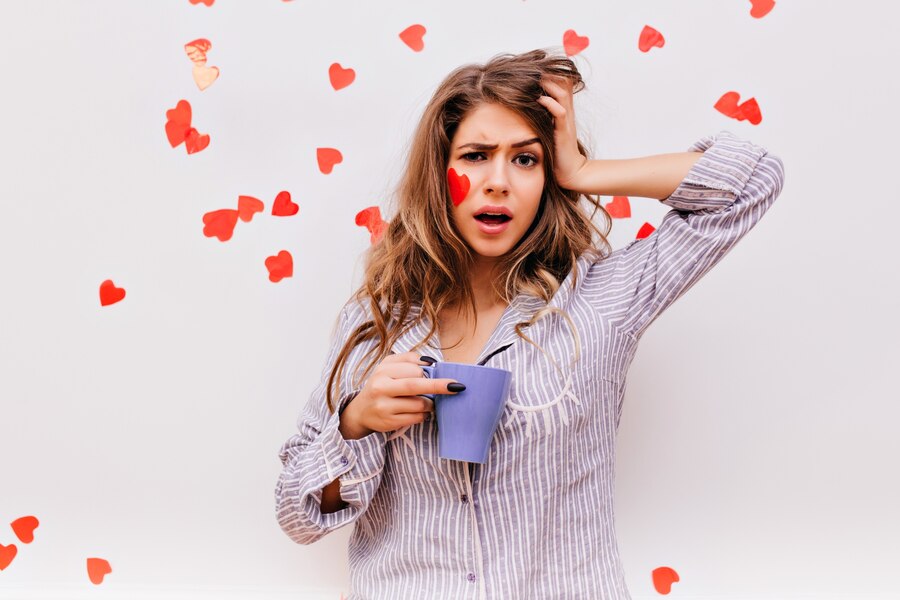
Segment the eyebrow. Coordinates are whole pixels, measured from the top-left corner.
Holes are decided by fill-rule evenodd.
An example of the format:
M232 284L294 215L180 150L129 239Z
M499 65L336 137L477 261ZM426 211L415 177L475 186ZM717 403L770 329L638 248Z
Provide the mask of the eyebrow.
M497 148L499 144L469 143L458 146L458 150L465 148L470 147L476 150L493 150ZM519 148L540 142L539 138L535 137L530 139L511 144L511 148Z

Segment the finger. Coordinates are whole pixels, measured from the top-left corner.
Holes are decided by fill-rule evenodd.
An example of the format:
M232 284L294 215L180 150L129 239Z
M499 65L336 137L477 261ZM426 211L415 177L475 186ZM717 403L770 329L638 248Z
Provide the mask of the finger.
M572 96L572 82L566 79L556 78L558 79L546 79L542 80L542 86L546 91L551 93L555 97L562 99Z
M420 362L417 358L415 362L395 362L386 364L382 364L381 370L381 374L385 375L393 379L416 378L422 378L426 377L423 367L429 366L428 363Z
M462 383L450 378L444 378L434 379L422 377L411 377L409 378L400 378L391 380L385 383L387 394L393 397L412 396L424 394L457 394L448 388L448 384L455 383Z
M393 430L397 430L424 422L428 418L428 413L405 413L391 419L390 423Z
M434 408L434 404L431 399L423 396L406 396L395 398L389 410L394 414L421 413L426 413L433 412Z
M541 104L557 119L565 119L567 115L566 109L558 102L554 98L547 96L542 96L537 100Z

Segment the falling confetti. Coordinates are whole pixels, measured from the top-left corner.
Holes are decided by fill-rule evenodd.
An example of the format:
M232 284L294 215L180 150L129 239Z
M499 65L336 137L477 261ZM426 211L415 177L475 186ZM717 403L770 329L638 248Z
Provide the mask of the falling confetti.
M379 241L389 223L383 220L380 213L380 209L376 206L372 206L360 211L355 217L355 223L359 226L365 226L370 233L370 243L375 244Z
M673 582L681 581L676 571L669 567L660 567L653 570L652 574L653 584L657 592L664 595L670 593Z
M221 210L212 211L204 214L202 218L204 224L203 233L206 237L216 237L223 242L231 239L239 215L239 211L234 209L219 209Z
M98 585L102 583L106 575L112 572L109 562L107 560L100 558L87 558L87 570L90 581L96 585Z
M751 98L739 105L740 94L734 91L730 91L725 94L715 103L714 108L723 114L739 121L747 120L754 125L758 125L762 120L760 109L758 104L755 98Z
M765 16L775 7L775 0L750 0L752 6L750 15L755 18L761 18Z
M125 297L126 293L125 289L116 287L113 282L114 281L108 279L102 282L100 286L99 291L101 306L111 305L120 301Z
M330 174L332 171L335 164L340 164L343 160L343 156L339 150L332 148L317 148L317 161L319 169L323 174Z
M570 29L565 32L563 36L563 44L565 52L568 56L576 55L589 46L589 38L585 36L579 36L574 30Z
M277 195L273 204L272 215L277 216L292 216L297 214L299 210L299 206L291 200L291 194L287 191L280 191Z
M192 125L192 112L190 103L182 99L177 104L175 108L166 111L167 121L165 127L166 134L170 145L174 148L184 142L188 155L206 149L210 141L209 135L201 135Z
M413 24L402 31L399 35L400 39L411 49L416 52L421 52L424 48L423 36L425 35L426 31L425 27L420 24Z
M250 196L242 195L238 199L238 215L241 220L245 222L250 222L252 219L254 214L264 212L264 203L256 198Z
M652 224L645 222L638 231L636 235L636 239L643 239L650 236L655 230L655 228Z
M355 71L351 68L344 69L339 63L333 63L329 68L329 76L332 87L337 91L350 85L355 80Z
M647 52L654 47L664 47L665 43L664 36L659 31L652 27L645 25L640 34L638 46L641 52Z
M34 530L38 527L39 523L37 518L33 516L24 516L17 519L10 524L15 534L20 541L27 544L32 542L34 539Z
M292 277L293 273L293 262L291 254L285 250L281 250L278 255L266 257L265 265L269 273L269 280L273 282L278 282L287 277Z
M612 201L603 207L607 211L611 218L631 218L631 209L629 199L627 196L614 196Z
M184 47L189 59L194 63L193 70L193 78L199 89L202 91L209 87L219 77L219 71L218 67L206 67L207 58L206 54L211 48L211 44L207 39L200 38L188 43Z
M5 570L10 565L17 554L17 547L13 544L6 546L0 543L0 571Z

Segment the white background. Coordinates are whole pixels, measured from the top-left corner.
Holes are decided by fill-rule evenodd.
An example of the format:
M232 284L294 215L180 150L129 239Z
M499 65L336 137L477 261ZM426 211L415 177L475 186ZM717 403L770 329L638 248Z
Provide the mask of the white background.
M647 331L629 375L617 455L617 529L629 587L635 599L657 597L649 574L660 565L680 573L672 598L897 598L900 553L897 343L898 100L897 2L781 2L763 19L753 19L747 1L624 2L523 0L440 2L346 2L218 0L212 8L181 1L0 1L0 276L0 544L16 543L20 554L0 575L0 598L337 598L348 590L347 527L306 548L289 541L275 521L273 491L281 466L276 455L317 381L338 309L360 282L369 233L353 222L357 211L379 204L386 219L412 129L435 86L452 68L501 53L560 46L567 28L591 39L576 60L589 86L575 103L581 129L596 158L624 158L685 150L700 137L726 129L769 149L785 162L786 185L780 198L754 231ZM236 207L239 194L261 198L267 208L223 243L202 234L204 212ZM208 149L190 156L165 140L165 113L181 98L191 102L195 127L212 137ZM668 208L651 199L632 198L633 218L616 220L610 242L621 248L646 221L657 226ZM207 65L221 68L220 80L201 93L182 45L201 36L213 42ZM758 125L732 120L712 108L731 89L759 102L764 120ZM294 277L270 283L263 261L284 248L294 256ZM28 514L41 520L33 544L21 544L6 524ZM356 82L339 92L329 86L327 71L333 61L356 70ZM290 191L301 212L287 219L270 216L272 200L281 189ZM345 157L329 176L318 172L315 150L318 146L339 148ZM86 578L86 557L106 557L114 570L99 587ZM424 52L412 52L397 34L415 22L427 27ZM128 290L124 301L101 308L97 290L105 278ZM662 31L667 45L643 54L636 46L644 24Z

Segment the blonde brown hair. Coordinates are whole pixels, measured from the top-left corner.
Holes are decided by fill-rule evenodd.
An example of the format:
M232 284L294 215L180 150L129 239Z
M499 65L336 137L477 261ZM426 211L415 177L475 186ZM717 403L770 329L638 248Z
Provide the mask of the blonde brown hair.
M380 240L368 249L363 284L354 294L355 300L368 301L373 318L355 328L341 349L329 376L326 399L329 410L334 413L332 387L340 378L350 352L360 343L377 340L360 363L371 357L360 381L387 355L398 338L426 315L432 325L422 345L435 335L439 314L444 308L467 306L478 322L475 301L468 276L474 261L474 254L451 222L451 205L446 177L451 141L458 126L470 111L484 103L496 103L516 112L534 129L544 150L545 186L534 222L517 245L498 260L497 271L507 274L502 282L495 281L495 293L509 304L519 291L529 293L548 303L583 252L592 249L605 256L611 250L606 237L612 224L608 214L597 199L561 188L553 175L554 151L554 125L551 113L536 100L545 93L540 85L543 78L564 78L572 81L574 93L584 89L584 82L572 60L540 49L521 54L499 54L483 65L471 64L454 69L440 84L427 105L411 141L406 168L396 193L397 210ZM514 328L518 336L535 345L520 329L530 326L550 311L559 311L572 324L567 314L554 307L545 306ZM597 228L592 219L600 210L606 219L606 232ZM583 196L595 208L589 216L578 202ZM416 318L406 323L413 303L422 307ZM596 231L601 248L594 246L592 233ZM587 157L586 148L578 141L579 151Z

